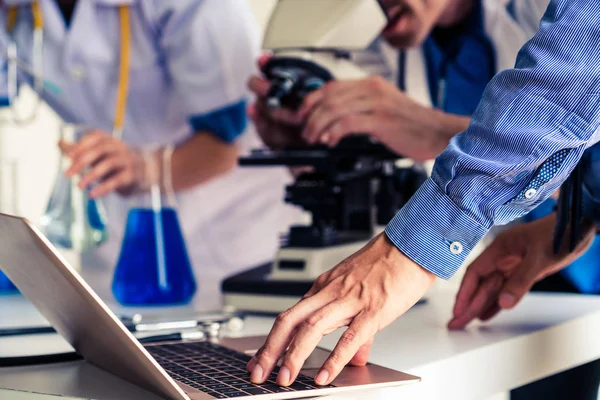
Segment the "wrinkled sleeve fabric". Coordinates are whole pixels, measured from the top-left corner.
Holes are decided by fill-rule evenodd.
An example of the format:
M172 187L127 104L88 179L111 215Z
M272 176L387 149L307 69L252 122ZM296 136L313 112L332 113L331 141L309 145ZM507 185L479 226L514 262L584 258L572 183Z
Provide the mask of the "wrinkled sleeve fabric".
M245 131L247 122L246 113L246 102L248 95L246 84L248 79L256 70L256 62L259 52L259 32L251 10L246 1L232 0L154 0L158 31L158 45L171 81L176 91L182 98L190 124L195 131L208 131L226 142L233 142Z
M387 226L386 235L408 257L441 278L449 278L458 270L471 250L486 234L492 226L505 224L524 215L549 197L571 173L586 149L598 141L597 131L600 124L600 3L596 0L552 0L544 16L538 32L519 52L515 68L503 71L490 82L468 130L456 136L436 161L432 176Z

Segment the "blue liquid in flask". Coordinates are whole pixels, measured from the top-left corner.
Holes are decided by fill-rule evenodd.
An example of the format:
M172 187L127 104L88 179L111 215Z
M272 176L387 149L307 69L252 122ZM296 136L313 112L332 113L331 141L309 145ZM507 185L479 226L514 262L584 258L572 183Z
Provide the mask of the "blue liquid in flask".
M5 274L0 271L0 295L5 294L13 294L18 292L18 290Z
M173 208L163 208L159 211L142 208L134 208L129 212L125 234L112 285L113 294L120 303L126 305L146 305L151 306L184 304L190 302L196 291L196 283L176 212Z

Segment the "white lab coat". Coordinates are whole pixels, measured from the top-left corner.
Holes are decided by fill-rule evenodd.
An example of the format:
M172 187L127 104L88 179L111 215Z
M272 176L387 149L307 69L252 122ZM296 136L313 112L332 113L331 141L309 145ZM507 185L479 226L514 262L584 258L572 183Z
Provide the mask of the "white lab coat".
M188 121L191 116L202 115L238 102L247 97L246 81L255 71L255 63L260 52L258 30L247 2L238 0L82 0L78 2L68 31L54 0L40 0L45 22L45 76L61 87L64 93L59 97L47 92L43 97L63 118L74 119L93 128L111 132L113 124L120 42L117 6L125 4L131 6L131 29L132 47L129 98L123 139L132 146L159 146L182 143L194 134ZM220 307L220 281L226 276L271 260L278 247L279 237L297 217L297 212L283 203L285 184L291 179L286 169L236 168L227 174L177 195L179 217L198 284L198 292L195 302L205 308ZM114 194L105 199L108 211L110 235L109 242L85 258L83 268L100 267L103 273L89 275L105 277L102 281L90 282L104 296L110 295L110 278L118 256L128 209L133 203ZM31 64L32 18L28 8L23 8L15 32L20 57ZM243 153L261 145L251 126L237 142ZM6 11L0 7L0 49L7 44ZM4 0L4 5L28 5L32 0ZM0 88L5 79L0 68Z

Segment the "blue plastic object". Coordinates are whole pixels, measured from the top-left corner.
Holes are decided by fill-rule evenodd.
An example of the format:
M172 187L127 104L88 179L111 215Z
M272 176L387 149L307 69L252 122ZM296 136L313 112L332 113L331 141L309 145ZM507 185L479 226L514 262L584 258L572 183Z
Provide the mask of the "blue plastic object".
M0 271L0 295L7 294L13 294L18 292L18 290L5 274Z
M173 208L163 208L159 211L145 208L134 208L129 212L125 234L112 285L113 294L120 303L125 305L148 306L186 304L191 300L196 291L196 283L176 212Z

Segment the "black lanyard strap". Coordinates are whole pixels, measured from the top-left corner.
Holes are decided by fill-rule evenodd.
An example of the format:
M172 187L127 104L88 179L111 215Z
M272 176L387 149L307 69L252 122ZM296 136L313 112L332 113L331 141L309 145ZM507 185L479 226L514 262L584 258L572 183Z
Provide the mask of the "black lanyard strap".
M553 250L555 254L559 254L565 238L567 228L570 221L569 242L569 252L573 252L581 240L582 195L582 186L583 168L580 162L566 181L561 188L557 208L557 220L554 233L553 244Z

